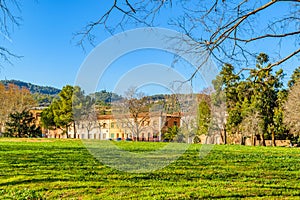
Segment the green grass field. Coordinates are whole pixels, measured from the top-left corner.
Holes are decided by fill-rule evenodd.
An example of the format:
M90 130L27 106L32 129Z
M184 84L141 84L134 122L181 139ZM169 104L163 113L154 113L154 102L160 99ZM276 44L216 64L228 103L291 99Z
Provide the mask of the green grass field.
M7 199L221 199L238 199L242 198L257 199L300 199L300 148L229 146L215 146L208 156L199 160L199 153L200 145L191 145L182 157L163 169L149 173L133 173L123 172L104 166L91 156L80 140L58 140L36 139L32 140L16 139L0 139L0 199ZM152 143L120 142L116 144L131 151L146 151L161 147L165 143Z

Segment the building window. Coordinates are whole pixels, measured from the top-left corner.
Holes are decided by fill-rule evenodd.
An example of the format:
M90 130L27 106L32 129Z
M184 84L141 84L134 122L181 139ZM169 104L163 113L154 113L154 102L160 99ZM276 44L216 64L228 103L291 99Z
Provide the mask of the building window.
M177 121L174 121L174 126L177 126Z
M111 128L114 128L115 127L115 123L111 123Z

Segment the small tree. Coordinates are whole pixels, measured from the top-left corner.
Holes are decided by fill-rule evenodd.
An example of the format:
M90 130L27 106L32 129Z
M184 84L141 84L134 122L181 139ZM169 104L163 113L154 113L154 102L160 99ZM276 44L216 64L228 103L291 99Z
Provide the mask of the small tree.
M52 130L56 129L56 125L54 121L54 114L51 106L43 110L41 114L41 118L42 126L46 128L46 129L50 129Z
M183 135L183 138L179 137L178 137L180 132L178 127L176 126L172 126L174 127L169 127L167 131L167 133L166 131L163 135L163 139L170 142L175 141L177 140L175 139L179 139L180 141L178 142L182 142L181 141L184 137Z
M200 135L204 134L207 135L209 130L209 128L211 121L211 111L209 106L207 102L205 101L201 101L198 108L198 129L197 134Z
M9 116L9 120L6 124L6 131L5 135L9 137L17 137L21 138L28 137L41 137L42 133L40 127L35 125L35 119L32 114L28 111L24 110L25 111L12 113Z

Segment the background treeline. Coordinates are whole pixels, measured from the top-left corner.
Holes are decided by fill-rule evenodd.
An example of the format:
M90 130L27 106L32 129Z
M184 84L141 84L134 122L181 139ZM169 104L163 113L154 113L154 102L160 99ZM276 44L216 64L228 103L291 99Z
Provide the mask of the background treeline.
M285 87L283 82L284 74L282 69L275 71L270 66L269 59L266 54L261 53L257 58L256 66L244 71L236 72L234 66L230 64L224 64L220 73L213 82L214 88L198 96L198 106L192 109L197 113L197 118L189 120L193 126L188 137L197 138L204 134L209 135L210 130L216 127L220 130L220 135L224 143L236 143L235 140L244 145L247 138L251 138L254 145L254 140L260 141L260 145L266 145L264 140L272 140L272 144L276 145L275 140L282 139L289 139L294 143L299 143L300 127L300 66L295 71ZM13 123L13 120L25 116L19 122L26 121L31 125L35 123L31 116L26 113L21 113L28 110L47 101L47 107L42 113L42 123L45 128L54 129L59 128L66 132L70 126L76 127L76 122L83 120L87 120L94 119L97 114L111 114L111 106L114 101L124 100L123 96L104 90L87 95L80 87L67 85L61 90L49 89L54 92L31 93L27 86L31 84L20 84L25 86L16 85L10 83L0 84L0 119L1 133L5 130L14 130L10 125L18 126L18 120ZM161 95L146 96L147 107L162 109L167 113L179 112L184 103L180 105L178 103L178 95L161 94ZM168 140L172 141L174 137L179 137L180 131L177 126L168 131ZM10 133L9 136L20 136L20 134ZM35 130L36 127L27 127L27 130ZM218 121L213 120L217 117L211 115L217 115ZM182 124L180 128L184 128L184 124ZM190 123L185 126L191 127ZM40 92L45 90L35 90Z
M10 85L14 85L20 88L23 88L28 90L32 95L32 96L40 106L49 106L52 101L58 94L61 90L53 87L45 86L41 86L32 84L17 80L1 80L0 83L7 87Z

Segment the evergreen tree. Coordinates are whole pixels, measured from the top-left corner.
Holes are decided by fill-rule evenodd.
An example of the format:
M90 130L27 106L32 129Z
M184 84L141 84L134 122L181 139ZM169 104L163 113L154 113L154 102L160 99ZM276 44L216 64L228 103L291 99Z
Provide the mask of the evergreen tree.
M200 102L198 108L198 128L197 135L201 135L203 134L207 135L208 133L211 121L211 111L209 106L207 102L203 100L203 101Z
M36 126L35 123L35 119L32 114L28 111L24 110L25 111L12 113L9 116L9 120L6 124L6 131L5 135L9 137L17 137L22 138L27 137L41 137L42 133L40 127Z

